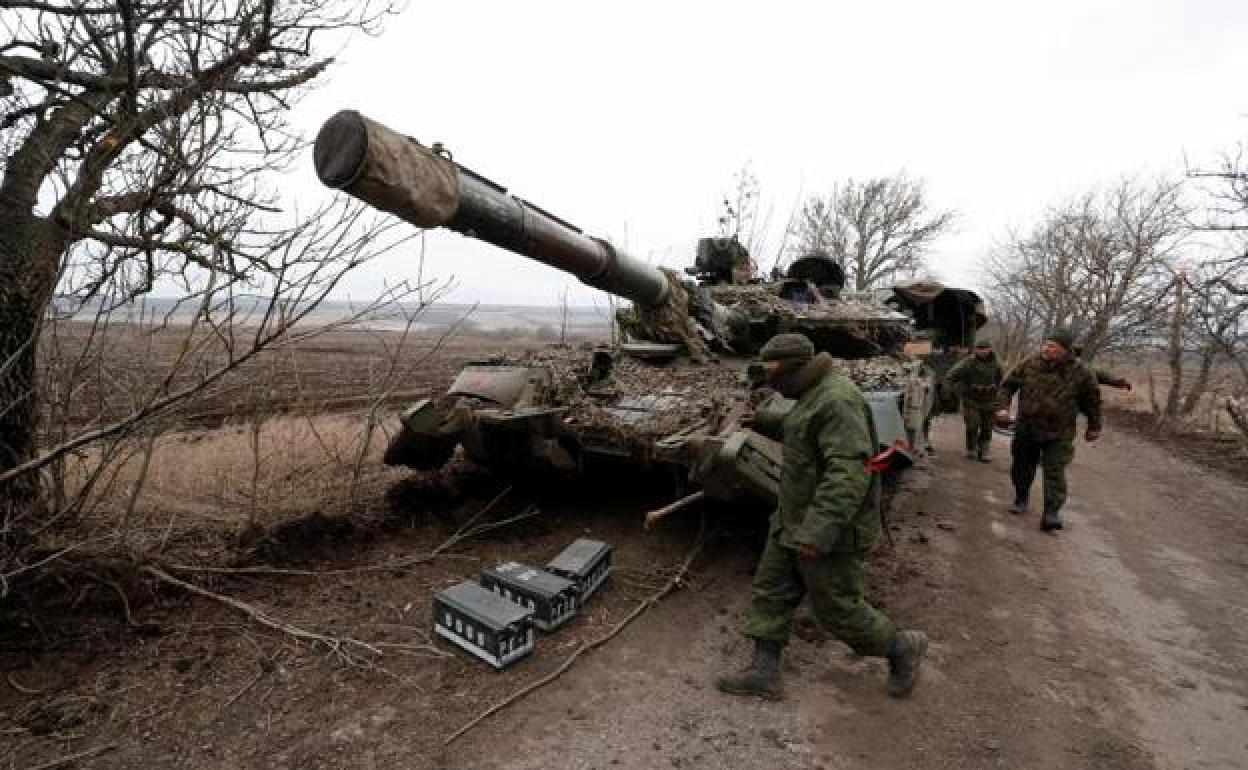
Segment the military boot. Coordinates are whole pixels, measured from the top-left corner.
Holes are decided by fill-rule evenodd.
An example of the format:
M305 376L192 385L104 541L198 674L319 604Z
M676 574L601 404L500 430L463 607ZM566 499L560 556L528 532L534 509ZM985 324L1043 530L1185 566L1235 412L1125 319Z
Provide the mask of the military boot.
M1063 529L1063 523L1057 511L1043 511L1040 527L1042 531L1053 531Z
M779 642L770 640L756 639L753 659L749 667L738 673L718 676L715 681L716 687L722 692L739 695L752 695L771 700L781 700L783 696L780 671L780 662L783 645Z
M981 444L978 450L978 459L980 462L987 463L991 462L989 445L985 444Z
M904 697L912 691L918 679L922 660L925 654L928 642L926 634L920 631L899 631L894 638L887 654L889 666L889 674L887 682L887 693L893 697Z
M1020 493L1016 486L1015 491L1014 501L1007 509L1010 514L1021 515L1026 513L1028 506L1028 495L1024 492Z

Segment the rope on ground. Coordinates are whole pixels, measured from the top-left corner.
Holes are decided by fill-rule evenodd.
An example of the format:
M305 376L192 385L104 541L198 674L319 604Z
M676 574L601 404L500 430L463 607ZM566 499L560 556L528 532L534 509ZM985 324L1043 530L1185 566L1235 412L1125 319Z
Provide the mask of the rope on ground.
M701 552L709 539L706 529L706 517L703 513L698 535L679 568L663 587L642 601L623 619L603 635L581 644L556 670L524 687L502 701L490 707L444 740L444 746L448 746L487 719L555 680L568 670L583 655L605 644L616 636L635 619L660 602L682 585L690 570L692 564Z

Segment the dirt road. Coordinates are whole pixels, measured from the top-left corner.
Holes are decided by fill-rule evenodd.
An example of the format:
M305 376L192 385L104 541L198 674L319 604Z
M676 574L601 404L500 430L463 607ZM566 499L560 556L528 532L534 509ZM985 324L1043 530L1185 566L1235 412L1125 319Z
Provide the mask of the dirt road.
M1001 441L991 466L967 461L956 451L961 428L953 417L937 423L934 474L940 486L913 491L893 517L896 560L876 566L873 592L900 623L925 628L934 639L924 681L910 701L891 701L882 695L884 668L879 662L860 660L836 643L793 642L787 656L788 699L781 705L721 696L708 683L716 671L741 663L747 650L733 630L742 613L750 553L727 549L695 588L673 598L553 685L456 744L441 761L454 768L813 768L1248 768L1248 512L1248 490L1127 435L1110 432L1098 445L1079 445L1065 530L1055 537L1038 531L1038 510L1025 517L1008 515L1007 450Z

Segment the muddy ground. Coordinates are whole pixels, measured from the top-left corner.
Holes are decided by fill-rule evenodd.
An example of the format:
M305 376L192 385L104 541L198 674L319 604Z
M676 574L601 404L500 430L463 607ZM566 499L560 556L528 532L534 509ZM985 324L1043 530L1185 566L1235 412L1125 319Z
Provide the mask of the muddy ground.
M1004 512L1009 498L1004 451L988 466L960 458L960 428L951 417L938 423L932 475L913 480L925 488L900 501L891 560L876 559L872 594L900 623L926 629L934 641L922 686L909 701L890 701L880 692L885 668L878 662L857 658L836 642L791 644L787 660L788 700L780 705L721 696L708 685L713 674L744 659L747 647L730 632L744 610L745 575L722 561L714 567L722 579L698 592L685 592L553 690L500 719L491 738L460 749L451 766L511 768L569 767L1018 768L1240 768L1248 766L1248 636L1245 489L1129 434L1110 432L1099 445L1079 447L1066 530L1054 537L1037 530L1038 510L1020 518Z
M1110 419L1121 428L1166 449L1176 455L1233 479L1248 481L1248 448L1243 437L1236 432L1222 432L1215 434L1209 431L1182 424L1165 429L1159 428L1156 418L1150 413L1120 406L1110 400L1106 408Z
M313 575L177 574L303 630L391 645L380 658L350 644L329 647L266 628L233 608L148 579L129 582L109 574L49 583L26 600L70 596L42 614L10 606L0 638L0 767L32 768L87 751L73 766L87 768L592 768L718 767L839 768L1234 768L1248 766L1248 650L1246 486L1130 433L1112 429L1100 444L1079 446L1065 531L1054 537L1037 531L1038 512L1009 516L1004 446L991 466L968 462L956 452L961 430L952 416L937 422L932 467L913 473L890 518L892 542L873 558L870 595L901 624L926 629L934 642L921 687L909 701L883 697L884 667L829 640L795 640L787 654L788 700L778 704L720 696L708 683L715 673L743 662L747 647L736 634L761 533L749 512L689 511L649 534L639 528L640 513L666 498L629 482L556 494L545 488L513 489L488 514L502 519L535 504L542 514L409 566L360 570L431 551L499 492L496 481L473 480L462 499L435 504L417 494L400 500L383 527L362 528L345 519L310 520L256 551L256 561ZM619 572L573 625L540 640L537 655L499 674L428 637L430 594L502 558L542 562L575 536L605 538L617 546ZM490 705L558 668L579 645L604 634L669 580L698 535L702 512L715 532L683 587L546 687L445 747L444 740Z

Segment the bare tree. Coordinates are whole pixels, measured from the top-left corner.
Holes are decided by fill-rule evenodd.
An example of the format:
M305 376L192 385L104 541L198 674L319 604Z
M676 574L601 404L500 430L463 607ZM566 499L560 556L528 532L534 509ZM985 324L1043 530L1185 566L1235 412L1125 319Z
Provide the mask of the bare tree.
M792 224L793 236L790 249L793 254L827 253L842 264L857 290L865 290L902 276L916 275L922 266L924 255L936 239L950 231L956 214L949 210L932 210L922 181L912 179L900 172L894 175L858 181L851 178L837 187L826 197L812 196L801 206Z
M1026 336L1034 339L1044 329L1059 325L1070 326L1080 337L1088 361L1108 347L1136 342L1155 334L1160 327L1158 310L1173 282L1173 269L1190 229L1179 183L1161 178L1148 184L1126 179L1104 192L1090 192L1051 209L1028 233L1012 233L986 264L995 311L1009 310L1019 322L1029 326Z
M1248 288L1248 163L1245 159L1245 145L1223 155L1220 162L1209 170L1189 170L1188 178L1196 183L1205 197L1206 203L1196 229L1215 241L1209 248L1215 255L1202 262L1191 287L1196 304L1188 324L1191 344L1200 354L1197 374L1183 406L1183 414L1191 414L1207 388L1215 359L1226 358L1239 373L1239 381L1226 407L1236 425L1248 436L1242 405L1248 391Z
M383 220L372 220L354 204L337 202L302 213L285 212L271 174L286 169L306 146L287 123L288 108L331 64L315 51L351 29L371 32L394 7L388 2L321 0L203 0L197 3L0 0L4 39L0 41L0 170L0 437L0 523L6 543L40 507L36 471L67 452L126 433L280 341L352 270L393 245ZM65 439L36 458L38 402L41 394L36 365L41 328L54 297L67 312L94 307L121 307L158 288L178 292L193 320L179 362L200 361L201 376L191 385L171 375L143 392L128 415ZM220 357L204 356L210 346Z

